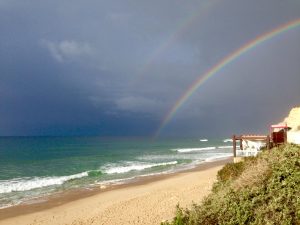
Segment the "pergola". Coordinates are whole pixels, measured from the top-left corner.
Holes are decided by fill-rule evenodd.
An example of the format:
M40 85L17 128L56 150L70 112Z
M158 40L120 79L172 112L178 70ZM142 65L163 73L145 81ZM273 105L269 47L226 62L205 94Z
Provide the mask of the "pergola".
M262 141L266 142L267 149L270 149L270 136L268 135L241 135L239 136L233 135L232 139L233 141L233 153L234 157L236 157L236 153L237 141L239 141L241 151L243 148L242 141L245 140L258 141Z

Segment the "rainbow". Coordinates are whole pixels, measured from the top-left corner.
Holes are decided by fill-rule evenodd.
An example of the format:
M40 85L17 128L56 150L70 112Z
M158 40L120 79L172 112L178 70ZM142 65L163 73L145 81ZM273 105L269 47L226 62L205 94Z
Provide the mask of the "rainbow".
M138 83L144 76L153 64L155 60L165 52L171 46L175 44L178 39L184 34L185 34L187 30L191 27L194 22L200 20L200 18L205 17L210 11L220 0L208 0L210 1L206 1L197 8L188 16L179 22L174 31L167 37L165 41L163 41L161 45L160 45L148 56L146 61L140 69L139 68L138 74L139 78L135 80L135 83Z
M199 87L203 84L212 76L219 72L223 68L244 54L256 47L278 35L282 33L286 32L299 26L300 24L300 17L298 19L291 21L276 28L257 37L239 48L230 54L225 57L202 75L192 84L176 102L173 106L168 112L165 116L155 134L154 137L158 137L164 128L170 121L174 116L180 107L182 107L185 102L192 96Z

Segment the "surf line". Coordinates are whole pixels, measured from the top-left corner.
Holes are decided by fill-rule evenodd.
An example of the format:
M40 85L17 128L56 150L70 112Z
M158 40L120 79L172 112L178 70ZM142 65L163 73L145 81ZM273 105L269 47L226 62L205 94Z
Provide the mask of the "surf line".
M167 112L154 135L154 138L158 137L167 124L170 122L176 113L184 104L196 91L199 87L205 83L208 79L219 72L223 68L234 61L247 52L281 34L297 27L300 26L300 18L298 18L282 25L272 30L262 34L253 39L242 46L233 52L226 56L220 61L199 77L196 79L184 93L184 94L179 97L175 103L168 112Z

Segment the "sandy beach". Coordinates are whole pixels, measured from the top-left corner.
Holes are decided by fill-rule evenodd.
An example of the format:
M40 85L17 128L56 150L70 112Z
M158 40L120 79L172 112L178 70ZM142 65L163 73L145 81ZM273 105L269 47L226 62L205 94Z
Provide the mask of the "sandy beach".
M183 207L190 206L193 202L198 202L210 192L212 185L216 178L217 173L228 160L222 160L222 161L206 163L192 170L170 175L147 178L131 184L118 187L111 190L96 192L90 196L78 197L72 199L67 196L55 199L55 205L52 201L37 204L14 207L0 210L0 225L14 225L18 224L27 225L74 225L103 224L107 225L124 224L159 224L162 220L171 219L174 215L175 207L178 203Z

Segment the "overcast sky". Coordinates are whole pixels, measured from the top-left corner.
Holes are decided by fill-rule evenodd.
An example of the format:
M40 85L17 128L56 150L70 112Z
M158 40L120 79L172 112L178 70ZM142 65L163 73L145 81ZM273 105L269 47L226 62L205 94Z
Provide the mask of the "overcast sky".
M22 1L16 0L0 0L0 135L49 135L152 136L156 132L169 110L193 82L224 57L258 36L286 23L300 18L300 0L185 0L108 0L53 0L49 1L33 0ZM177 112L161 132L160 136L192 136L201 137L228 136L234 133L266 133L271 123L279 122L285 117L292 106L300 105L300 26L275 37L251 50L217 73L199 88Z

